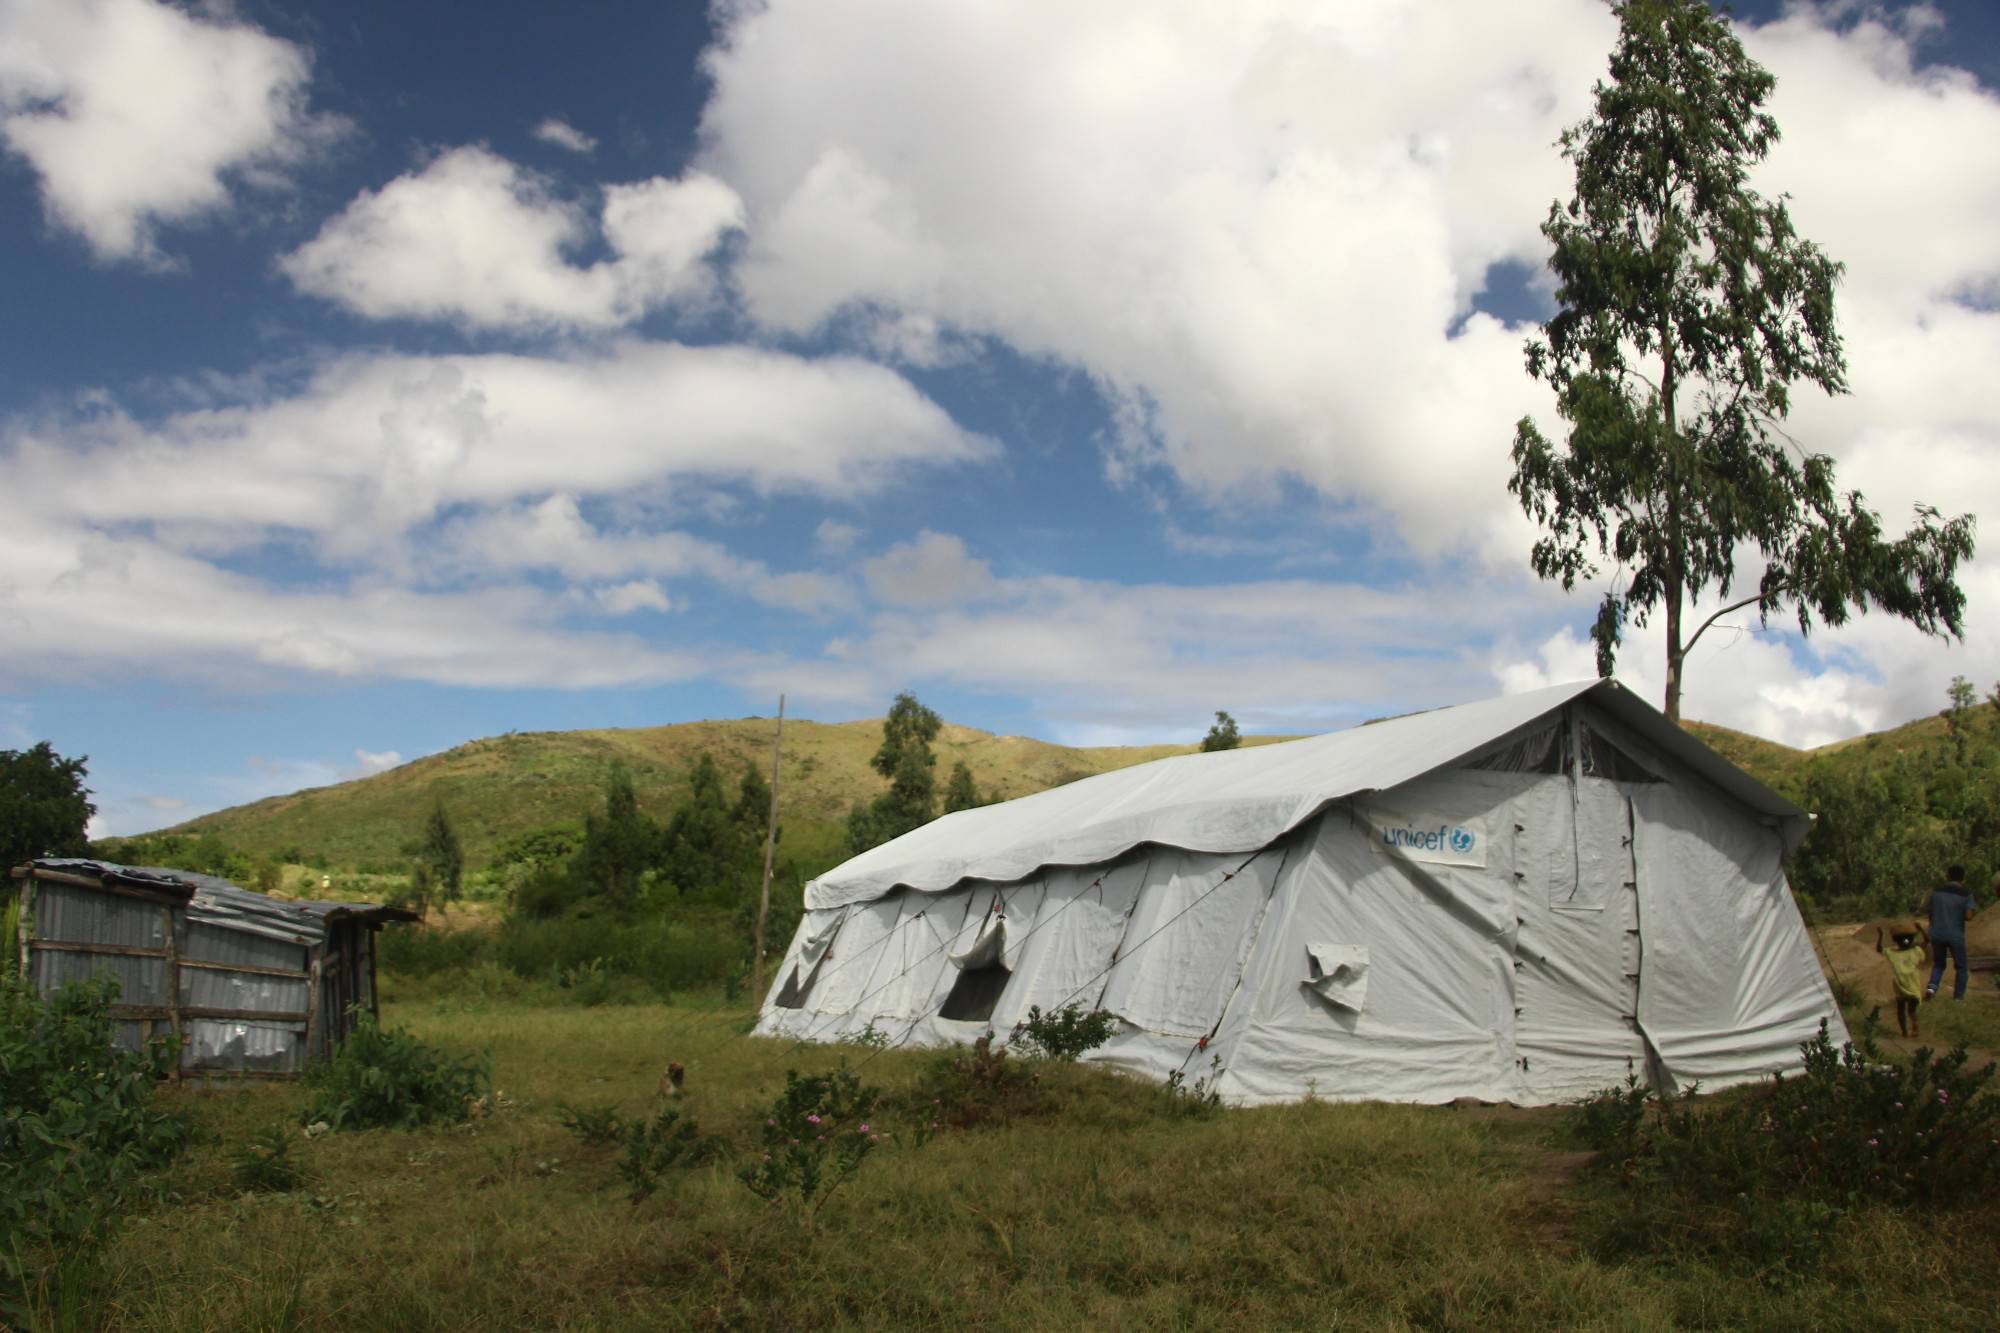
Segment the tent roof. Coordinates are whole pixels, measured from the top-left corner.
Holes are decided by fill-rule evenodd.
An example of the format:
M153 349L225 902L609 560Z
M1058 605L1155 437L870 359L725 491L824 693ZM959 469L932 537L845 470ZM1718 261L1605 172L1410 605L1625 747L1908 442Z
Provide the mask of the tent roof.
M1254 852L1343 798L1393 788L1468 756L1578 699L1588 698L1657 749L1785 829L1788 846L1803 834L1807 818L1802 811L1718 755L1611 679L1574 683L1365 724L1341 732L1265 746L1176 756L1092 777L992 806L949 814L841 864L806 887L806 907L820 909L876 899L900 887L936 893L968 879L1010 883L1051 866L1106 862L1144 843L1214 853Z

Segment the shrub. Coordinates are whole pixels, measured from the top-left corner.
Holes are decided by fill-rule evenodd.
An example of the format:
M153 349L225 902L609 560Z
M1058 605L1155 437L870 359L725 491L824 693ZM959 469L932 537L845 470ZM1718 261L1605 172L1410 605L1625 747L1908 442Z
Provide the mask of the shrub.
M1970 1070L1963 1048L1940 1057L1922 1048L1905 1068L1886 1063L1874 1043L1872 1015L1860 1042L1834 1047L1824 1026L1802 1046L1804 1070L1795 1077L1776 1076L1745 1095L1705 1106L1686 1096L1662 1100L1633 1082L1590 1098L1572 1114L1572 1125L1594 1135L1620 1187L1619 1209L1600 1226L1599 1248L1611 1252L1691 1250L1738 1255L1779 1274L1811 1268L1837 1219L1864 1205L1947 1205L1985 1198L2000 1181L2000 1099L1985 1090L1995 1067Z
M92 1251L112 1233L128 1204L156 1189L153 1173L179 1155L191 1136L185 1119L154 1107L157 1081L174 1067L179 1055L170 1040L156 1039L140 1052L120 1052L112 1047L113 1020L108 1012L119 988L110 979L73 983L43 998L25 977L0 978L0 1165L0 1293L26 1292L47 1269L78 1253ZM0 1316L22 1313L0 1294Z
M830 1074L806 1076L788 1070L785 1089L773 1103L761 1131L762 1148L756 1159L742 1164L737 1175L750 1190L769 1201L795 1194L802 1205L811 1204L813 1214L845 1182L879 1143L879 1130L871 1121L880 1094L844 1067Z
M629 1188L632 1202L638 1204L658 1190L663 1172L677 1165L690 1165L706 1159L712 1146L700 1133L694 1121L684 1118L676 1108L667 1107L660 1110L651 1121L635 1120L626 1124L624 1138L625 1153L619 1165L619 1174Z
M377 934L378 964L383 970L399 976L428 977L442 972L476 966L493 953L494 933L490 930L474 928L448 930L429 928L417 923L393 923Z
M435 1122L455 1123L469 1117L490 1091L490 1058L466 1056L453 1058L431 1048L401 1029L383 1029L371 1015L360 1014L354 1031L341 1042L331 1059L309 1067L306 1079L312 1091L300 1115L303 1123L323 1122L335 1130L387 1127L409 1128Z
M232 1178L239 1189L248 1192L290 1193L304 1182L305 1174L301 1166L290 1154L295 1140L285 1125L275 1124L255 1132L233 1151L231 1166Z
M624 1143L626 1122L614 1106L579 1107L560 1103L557 1108L559 1124L592 1146L608 1146Z
M922 1120L964 1129L989 1120L1002 1120L1040 1107L1040 1081L1034 1070L1008 1058L1006 1050L993 1048L993 1033L987 1032L968 1047L950 1047L935 1058L919 1084Z
M1099 1009L1086 1010L1079 1004L1073 1003L1045 1016L1038 1006L1031 1006L1028 1018L1015 1028L1010 1044L1033 1056L1068 1063L1101 1046L1115 1033L1118 1021L1110 1012Z
M628 921L608 912L592 915L573 914L542 920L511 918L495 940L498 959L522 977L559 980L566 971L600 966L606 974L637 979L658 995L719 986L740 966L741 948L726 920L696 909L669 919L654 917Z

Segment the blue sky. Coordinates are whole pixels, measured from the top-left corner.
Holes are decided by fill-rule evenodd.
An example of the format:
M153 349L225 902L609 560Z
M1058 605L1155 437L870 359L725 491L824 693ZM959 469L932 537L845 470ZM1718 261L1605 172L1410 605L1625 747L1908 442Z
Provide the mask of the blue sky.
M958 723L1076 743L1198 738L1217 707L1254 730L1304 731L1588 675L1591 595L1563 596L1527 575L1529 529L1503 488L1513 421L1554 418L1519 349L1546 308L1539 220L1568 183L1551 141L1586 112L1613 30L1597 0L1194 6L850 0L595 5L0 0L0 748L45 740L90 758L103 832L133 832L262 795L357 776L485 734L769 713L782 690L795 717L871 717L906 687ZM1759 179L1848 270L1841 301L1854 393L1798 405L1792 429L1896 523L1914 502L1993 512L2000 347L2000 26L1990 5L1738 4L1745 44L1776 74L1784 141ZM1990 608L1999 581L1975 564L1967 643L1945 646L1878 617L1809 641L1747 621L1711 635L1690 668L1688 712L1804 745L1895 723L1938 706L1951 675L2000 679ZM1656 696L1658 639L1639 634L1620 675Z

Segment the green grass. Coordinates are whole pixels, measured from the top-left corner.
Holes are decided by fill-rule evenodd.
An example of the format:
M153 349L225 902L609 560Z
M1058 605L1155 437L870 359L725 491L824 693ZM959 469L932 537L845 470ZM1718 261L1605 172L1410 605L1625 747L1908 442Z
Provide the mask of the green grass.
M231 1165L253 1133L295 1114L303 1089L273 1084L173 1092L211 1135L174 1173L180 1205L155 1209L112 1247L77 1323L116 1328L205 1328L1104 1327L1604 1328L1751 1327L1873 1328L1920 1320L1930 1328L1990 1328L1995 1274L1965 1256L1994 1252L1993 1219L1860 1212L1843 1224L1823 1272L1783 1287L1725 1265L1601 1264L1581 1248L1574 1221L1592 1195L1550 1112L1314 1104L1190 1117L1170 1114L1159 1089L1085 1066L1044 1067L1037 1113L993 1126L946 1132L919 1148L899 1134L807 1224L796 1208L764 1203L739 1184L727 1159L676 1173L643 1205L627 1203L610 1148L587 1146L558 1123L564 1103L646 1112L667 1059L688 1069L681 1109L731 1152L747 1150L786 1069L817 1070L847 1059L904 1108L882 1119L905 1130L930 1055L788 1046L743 1037L748 1010L712 1002L602 1009L394 1006L384 1016L449 1049L492 1051L500 1105L457 1129L340 1134L299 1141L291 1151L310 1183L292 1196L237 1191Z

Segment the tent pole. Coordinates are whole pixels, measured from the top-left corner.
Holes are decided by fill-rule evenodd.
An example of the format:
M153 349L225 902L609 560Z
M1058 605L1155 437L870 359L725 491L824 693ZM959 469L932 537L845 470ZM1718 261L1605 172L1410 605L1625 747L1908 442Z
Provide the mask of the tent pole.
M753 949L753 997L760 1007L763 1000L766 933L775 840L780 774L779 770L785 702L785 695L780 694L773 752L770 807L764 851L760 894Z

